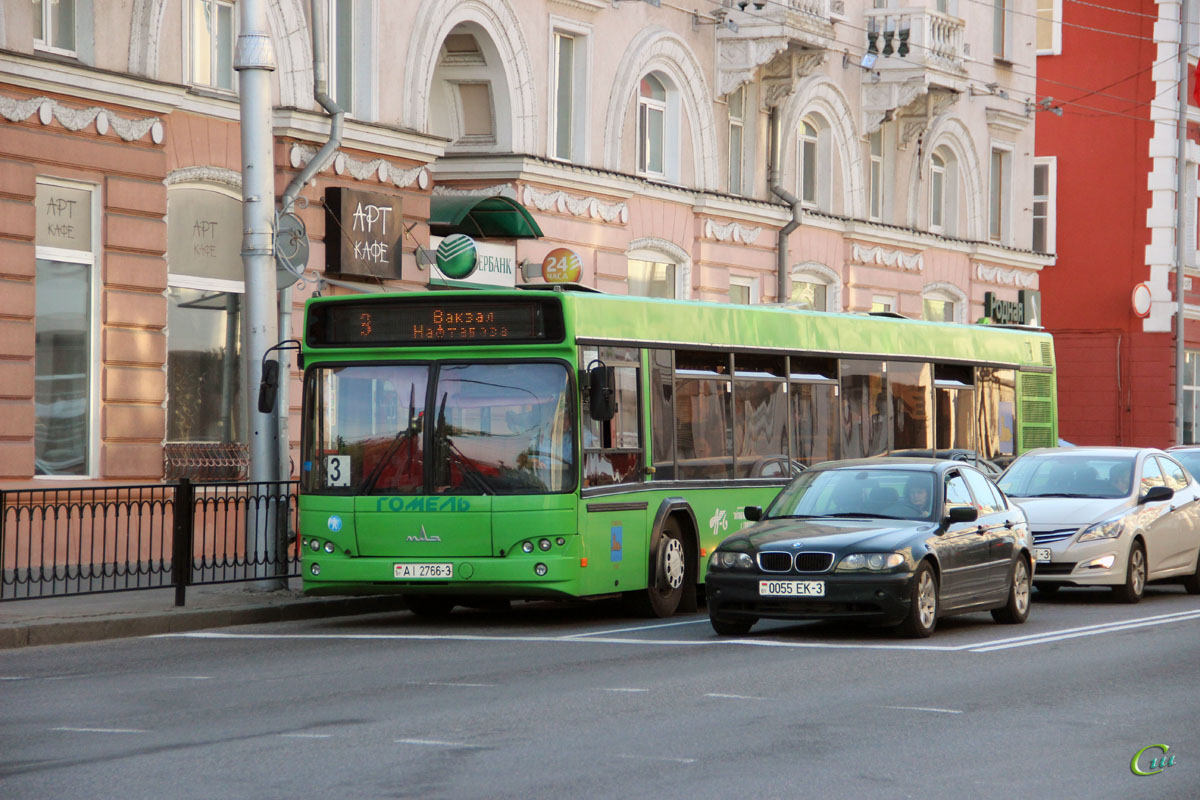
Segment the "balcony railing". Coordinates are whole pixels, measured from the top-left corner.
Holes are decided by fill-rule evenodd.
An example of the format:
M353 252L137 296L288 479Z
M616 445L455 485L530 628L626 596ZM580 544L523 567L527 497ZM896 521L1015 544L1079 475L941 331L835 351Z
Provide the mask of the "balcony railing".
M925 7L866 9L867 45L868 52L877 54L876 69L883 70L904 67L922 67L960 74L965 72L965 41L963 20L926 8Z

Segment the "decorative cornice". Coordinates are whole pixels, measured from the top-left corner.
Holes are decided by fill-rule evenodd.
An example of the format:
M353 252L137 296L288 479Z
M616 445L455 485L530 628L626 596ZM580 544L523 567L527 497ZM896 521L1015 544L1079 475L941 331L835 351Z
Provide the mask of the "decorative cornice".
M976 277L982 281L999 285L1032 288L1037 282L1037 274L1033 272L1026 272L1021 270L994 266L986 266L982 264L976 263L975 268Z
M704 232L705 237L723 242L731 240L745 244L753 244L764 228L756 227L751 228L734 221L721 226L712 219L705 219Z
M880 247L865 247L856 243L852 247L852 261L861 264L873 264L891 267L913 272L923 272L923 255L919 253L910 254L899 250L885 250Z
M423 166L408 168L396 165L384 159L375 159L368 161L359 160L342 152L338 152L332 163L335 174L342 175L348 173L356 180L362 181L372 179L385 183L389 182L398 188L405 188L415 183L422 190L429 188L430 180L428 170ZM318 149L302 143L293 143L290 154L290 162L293 168L299 169L307 164L316 156Z
M174 170L166 176L165 183L168 187L185 183L216 183L234 189L240 192L243 186L241 173L230 169L208 166L195 166Z
M594 12L608 6L609 3L599 0L549 0L552 2L566 6L573 9Z
M48 125L55 119L68 130L80 131L94 122L97 135L105 136L110 128L124 141L137 141L149 132L154 144L162 144L165 137L165 129L159 117L149 117L141 119L127 119L109 110L97 106L81 109L64 105L53 99L44 96L20 100L0 94L0 115L12 122L24 121L36 112L42 125Z
M499 196L505 196L516 200L516 190L512 184L500 184L492 186L473 188L460 188L441 185L435 186L432 192L433 196L458 196L463 197L467 196L483 198Z
M594 197L582 197L571 195L563 191L543 192L527 184L524 188L523 201L526 206L531 205L542 211L549 211L594 219L602 219L606 222L624 224L628 223L628 208L625 202L609 203L603 202Z

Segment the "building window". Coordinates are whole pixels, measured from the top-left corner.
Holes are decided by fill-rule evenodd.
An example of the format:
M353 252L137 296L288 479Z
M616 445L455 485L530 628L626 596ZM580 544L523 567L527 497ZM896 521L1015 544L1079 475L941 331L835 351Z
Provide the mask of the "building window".
M628 262L628 294L633 295L651 297L672 298L676 297L676 265L672 263L635 259L631 258Z
M92 472L92 404L95 377L93 352L95 259L92 187L38 180L36 191L36 232L34 395L35 475L85 476Z
M231 192L194 186L180 186L168 191L167 442L230 442L246 441L245 403L243 399L240 325L244 287L240 259L241 201Z
M73 54L76 48L75 13L75 0L33 0L34 41L43 49L54 50Z
M729 303L746 305L759 303L759 282L757 278L738 276L731 276L729 280Z
M807 310L827 311L827 286L822 283L797 279L792 280L790 302Z
M881 220L883 214L884 188L883 131L877 131L869 135L869 163L870 205L869 214L871 220Z
M989 238L991 242L1004 243L1009 239L1009 211L1011 152L994 148L991 153L991 160L989 186Z
M461 83L457 85L459 106L458 111L461 124L461 136L457 142L467 144L488 144L495 143L494 113L492 106L491 88L489 83Z
M872 313L892 313L895 311L896 301L894 297L884 296L873 296L870 311Z
M329 83L333 99L342 110L349 112L353 112L354 104L354 0L330 0L329 64L330 68Z
M743 190L743 184L744 94L744 87L739 87L736 91L730 94L728 98L729 132L729 190L731 194L741 194Z
M935 297L925 297L923 300L923 319L928 321L947 322L953 322L955 318L955 305L953 301L942 299Z
M667 98L666 88L660 80L651 73L641 78L638 103L638 169L639 173L661 176L665 175L664 157Z
M191 0L190 36L191 56L191 84L232 91L234 87L233 57L235 42L234 4L217 0Z
M1186 350L1185 355L1183 386L1183 435L1182 444L1193 444L1200 443L1200 429L1196 426L1200 418L1200 351L1192 350Z
M818 202L819 141L817 128L808 119L801 122L799 151L800 171L800 195L802 203L812 206L816 206Z
M1035 160L1034 169L1033 214L1033 233L1032 250L1041 253L1051 253L1055 251L1056 181L1056 158L1040 158Z
M996 59L1007 61L1012 61L1012 36L1011 27L1013 14L1010 7L1012 0L994 0L993 54Z
M1056 55L1062 53L1062 0L1037 0L1036 11L1036 51L1038 55Z
M930 230L938 232L943 231L945 226L945 161L936 151L931 158L930 183Z
M554 70L553 79L555 112L552 117L552 157L564 160L570 160L572 156L572 124L574 116L575 37L562 33L554 33Z

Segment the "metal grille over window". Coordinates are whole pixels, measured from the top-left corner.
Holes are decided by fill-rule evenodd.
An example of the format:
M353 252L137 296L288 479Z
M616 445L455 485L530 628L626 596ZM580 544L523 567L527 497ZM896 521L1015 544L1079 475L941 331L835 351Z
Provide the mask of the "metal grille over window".
M246 480L249 462L248 445L240 443L200 442L176 442L164 444L164 480L187 479L196 482L231 481Z

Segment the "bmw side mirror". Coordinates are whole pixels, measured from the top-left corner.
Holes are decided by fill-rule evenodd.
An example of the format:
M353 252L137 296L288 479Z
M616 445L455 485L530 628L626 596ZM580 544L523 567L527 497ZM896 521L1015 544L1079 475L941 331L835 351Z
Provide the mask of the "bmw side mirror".
M763 511L760 506L746 506L743 513L746 520L751 521L759 521L762 517Z
M262 365L262 375L259 388L257 405L259 413L268 414L275 409L279 379L279 364L277 360L265 360Z
M978 508L968 505L957 505L949 507L947 518L948 522L953 523L963 523L976 521L978 518Z
M589 412L592 419L598 421L607 421L612 419L616 413L615 390L615 368L607 366L598 361L594 361L588 368L588 387Z
M1139 498L1138 504L1150 502L1156 502L1168 500L1172 498L1174 494L1174 490L1166 486L1155 486L1150 488L1143 494Z

